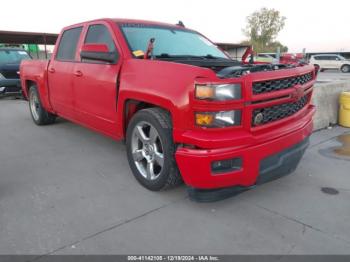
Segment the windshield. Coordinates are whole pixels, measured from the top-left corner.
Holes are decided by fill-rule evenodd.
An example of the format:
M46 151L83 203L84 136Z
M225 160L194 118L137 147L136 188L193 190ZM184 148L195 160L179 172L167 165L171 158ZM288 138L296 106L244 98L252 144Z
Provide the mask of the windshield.
M209 56L207 57L223 58L228 59L228 57L212 43L198 33L192 31L179 29L168 27L162 27L150 25L136 24L127 24L121 26L123 32L130 47L132 52L141 50L141 51L145 52L147 48L150 39L155 38L153 53L154 56L187 56L196 57L194 56L202 57Z
M0 63L20 63L22 60L27 59L25 60L31 59L27 52L20 50L0 50Z

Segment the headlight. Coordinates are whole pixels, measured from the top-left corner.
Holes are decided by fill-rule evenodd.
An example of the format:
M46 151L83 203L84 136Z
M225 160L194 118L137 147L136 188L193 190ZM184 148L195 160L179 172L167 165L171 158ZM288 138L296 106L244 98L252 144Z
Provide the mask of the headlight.
M199 112L195 113L195 121L196 125L204 127L209 127L213 128L218 127L227 127L240 125L241 121L241 111L239 110L232 110L232 111L210 112Z
M0 72L0 80L6 79L5 78Z
M195 95L197 99L210 100L236 100L241 98L241 85L239 84L223 84L213 85L201 84L197 84L195 87Z

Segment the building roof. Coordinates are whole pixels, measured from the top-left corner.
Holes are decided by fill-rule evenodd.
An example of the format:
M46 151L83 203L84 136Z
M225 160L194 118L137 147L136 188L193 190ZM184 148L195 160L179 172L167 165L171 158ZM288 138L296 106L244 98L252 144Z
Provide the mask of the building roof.
M230 43L223 43L217 42L216 45L226 50L226 49L241 48L246 48L251 46L246 44Z
M54 45L56 42L58 35L59 34L47 33L28 32L6 31L0 31L0 43L13 44L33 44Z

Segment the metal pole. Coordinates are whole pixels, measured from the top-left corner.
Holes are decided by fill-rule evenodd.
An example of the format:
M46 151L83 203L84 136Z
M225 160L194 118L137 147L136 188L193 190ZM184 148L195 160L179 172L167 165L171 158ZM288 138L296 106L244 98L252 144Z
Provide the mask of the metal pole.
M280 63L280 58L281 54L280 47L277 47L277 49L276 58L278 62L276 63Z
M45 59L49 58L48 57L47 52L47 42L46 35L44 35L44 41L45 55Z

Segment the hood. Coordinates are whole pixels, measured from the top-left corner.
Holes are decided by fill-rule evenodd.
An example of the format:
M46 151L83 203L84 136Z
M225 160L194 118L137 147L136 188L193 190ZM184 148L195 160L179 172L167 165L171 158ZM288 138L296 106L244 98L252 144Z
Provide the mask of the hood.
M157 59L158 61L176 63L174 64L179 64L193 66L210 69L216 73L225 68L230 67L237 66L241 65L241 62L235 60L225 59L216 59L196 58L188 57L190 58L175 59L165 58Z
M4 64L0 63L0 71L18 71L19 69L20 63L18 63L12 64L14 63L8 64Z
M222 59L200 59L191 58L187 59L178 59L167 62L170 62L189 65L204 68L211 69L215 73L217 77L222 79L231 78L235 78L240 77L246 74L257 72L266 71L273 71L278 70L295 67L295 65L289 64L273 64L269 63L255 64L245 64L241 62L236 60Z
M19 79L20 77L18 71L19 73L19 68L20 64L0 64L0 73L7 79Z

